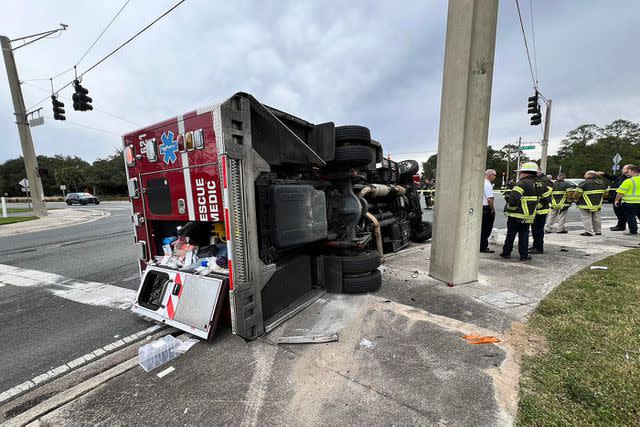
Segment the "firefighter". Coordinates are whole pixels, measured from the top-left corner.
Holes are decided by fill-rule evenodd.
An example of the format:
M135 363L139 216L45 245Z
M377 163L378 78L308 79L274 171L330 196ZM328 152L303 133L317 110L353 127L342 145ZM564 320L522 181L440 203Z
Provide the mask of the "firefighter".
M636 166L632 166L630 169L632 176L624 181L620 185L617 190L616 198L614 204L618 207L622 207L622 209L625 214L630 234L634 235L638 235L638 225L635 217L640 217L640 167Z
M553 182L539 170L538 170L535 182L538 193L539 199L534 220L531 226L531 231L533 239L533 244L529 251L531 253L544 253L544 237L546 220L550 210L550 202L553 189Z
M559 173L556 180L553 184L550 205L550 211L545 229L545 233L552 233L556 219L558 224L558 234L565 234L568 232L566 226L566 219L568 210L571 205L572 204L567 202L566 191L570 188L575 188L575 184L565 181L566 175L563 173Z
M601 176L603 174L589 169L584 175L585 179L578 185L577 192L582 196L576 204L579 209L584 228L584 232L579 235L586 236L601 235L601 209L604 195L608 187L608 181Z
M503 248L500 256L506 259L510 259L513 246L516 235L518 235L518 250L521 261L528 261L532 259L528 252L528 245L529 229L530 225L534 220L539 197L535 182L535 178L538 170L537 164L533 162L525 162L517 172L519 172L519 180L508 194L507 201L504 212L507 217L507 234Z

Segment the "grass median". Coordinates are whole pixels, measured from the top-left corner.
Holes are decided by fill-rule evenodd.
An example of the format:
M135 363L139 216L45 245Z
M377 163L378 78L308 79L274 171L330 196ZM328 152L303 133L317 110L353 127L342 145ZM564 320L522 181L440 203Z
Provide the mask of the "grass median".
M565 281L544 299L529 321L530 332L545 337L549 351L535 356L524 357L520 385L520 399L518 415L518 425L563 425L576 423L594 425L640 425L640 249L633 249L607 258L593 265L608 266L608 270L592 270L588 268Z
M10 224L15 223L33 220L38 218L35 216L18 216L14 217L0 218L0 225Z

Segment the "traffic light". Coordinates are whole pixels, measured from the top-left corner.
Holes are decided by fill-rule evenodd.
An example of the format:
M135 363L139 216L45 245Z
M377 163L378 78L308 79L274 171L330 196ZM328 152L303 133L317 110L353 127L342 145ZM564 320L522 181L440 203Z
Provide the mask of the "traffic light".
M55 120L66 120L64 107L64 103L58 100L56 96L52 95L51 97L53 106L53 115Z
M92 98L88 96L89 91L81 85L78 80L74 80L73 84L75 89L75 92L72 97L73 101L73 106L74 110L79 111L83 111L94 110L91 104Z
M539 103L539 95L537 90L534 95L528 98L528 111L527 109L528 114L532 114L530 123L533 127L541 124L541 113Z
M538 106L538 93L536 92L534 96L528 98L528 114L534 114L537 112Z
M538 106L537 112L531 116L531 120L530 124L533 126L536 126L541 124L541 113L539 108Z

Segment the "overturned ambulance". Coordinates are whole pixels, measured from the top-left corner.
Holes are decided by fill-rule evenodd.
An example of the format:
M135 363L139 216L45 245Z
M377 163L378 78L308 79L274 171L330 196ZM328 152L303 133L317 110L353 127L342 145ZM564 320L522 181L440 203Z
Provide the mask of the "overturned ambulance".
M411 242L423 242L431 238L431 224L423 220L414 176L419 164L412 160L397 162L384 158L381 144L372 139L368 128L360 126L336 126L332 123L313 124L292 115L264 105L247 93L237 93L226 101L199 109L124 135L123 140L129 193L142 281L132 311L205 338L211 338L220 318L229 319L234 333L249 340L261 336L313 302L325 292L370 292L381 286L380 264L384 253L399 251Z

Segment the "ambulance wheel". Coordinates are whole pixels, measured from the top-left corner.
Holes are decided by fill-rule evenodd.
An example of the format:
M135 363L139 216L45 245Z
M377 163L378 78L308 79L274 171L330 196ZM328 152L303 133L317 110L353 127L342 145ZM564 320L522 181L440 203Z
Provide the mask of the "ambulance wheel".
M341 143L356 143L371 144L371 136L370 131L367 127L354 125L348 125L346 126L339 126L335 128L335 140L337 145L341 145Z
M363 293L376 291L381 287L382 279L381 272L377 269L365 275L347 275L343 276L343 283L342 288L344 293Z
M418 243L422 243L432 238L432 226L431 222L426 221L422 221L416 230L412 230L412 241Z
M73 204L69 201L66 201L66 203L69 207L70 206Z
M352 167L356 168L368 165L372 160L372 152L371 147L359 145L344 145L335 147L335 156L333 162L333 164L339 167Z
M377 269L380 264L380 259L378 253L375 251L365 251L360 254L351 256L331 256L330 258L339 260L341 262L343 275L349 275L369 273L373 270Z

